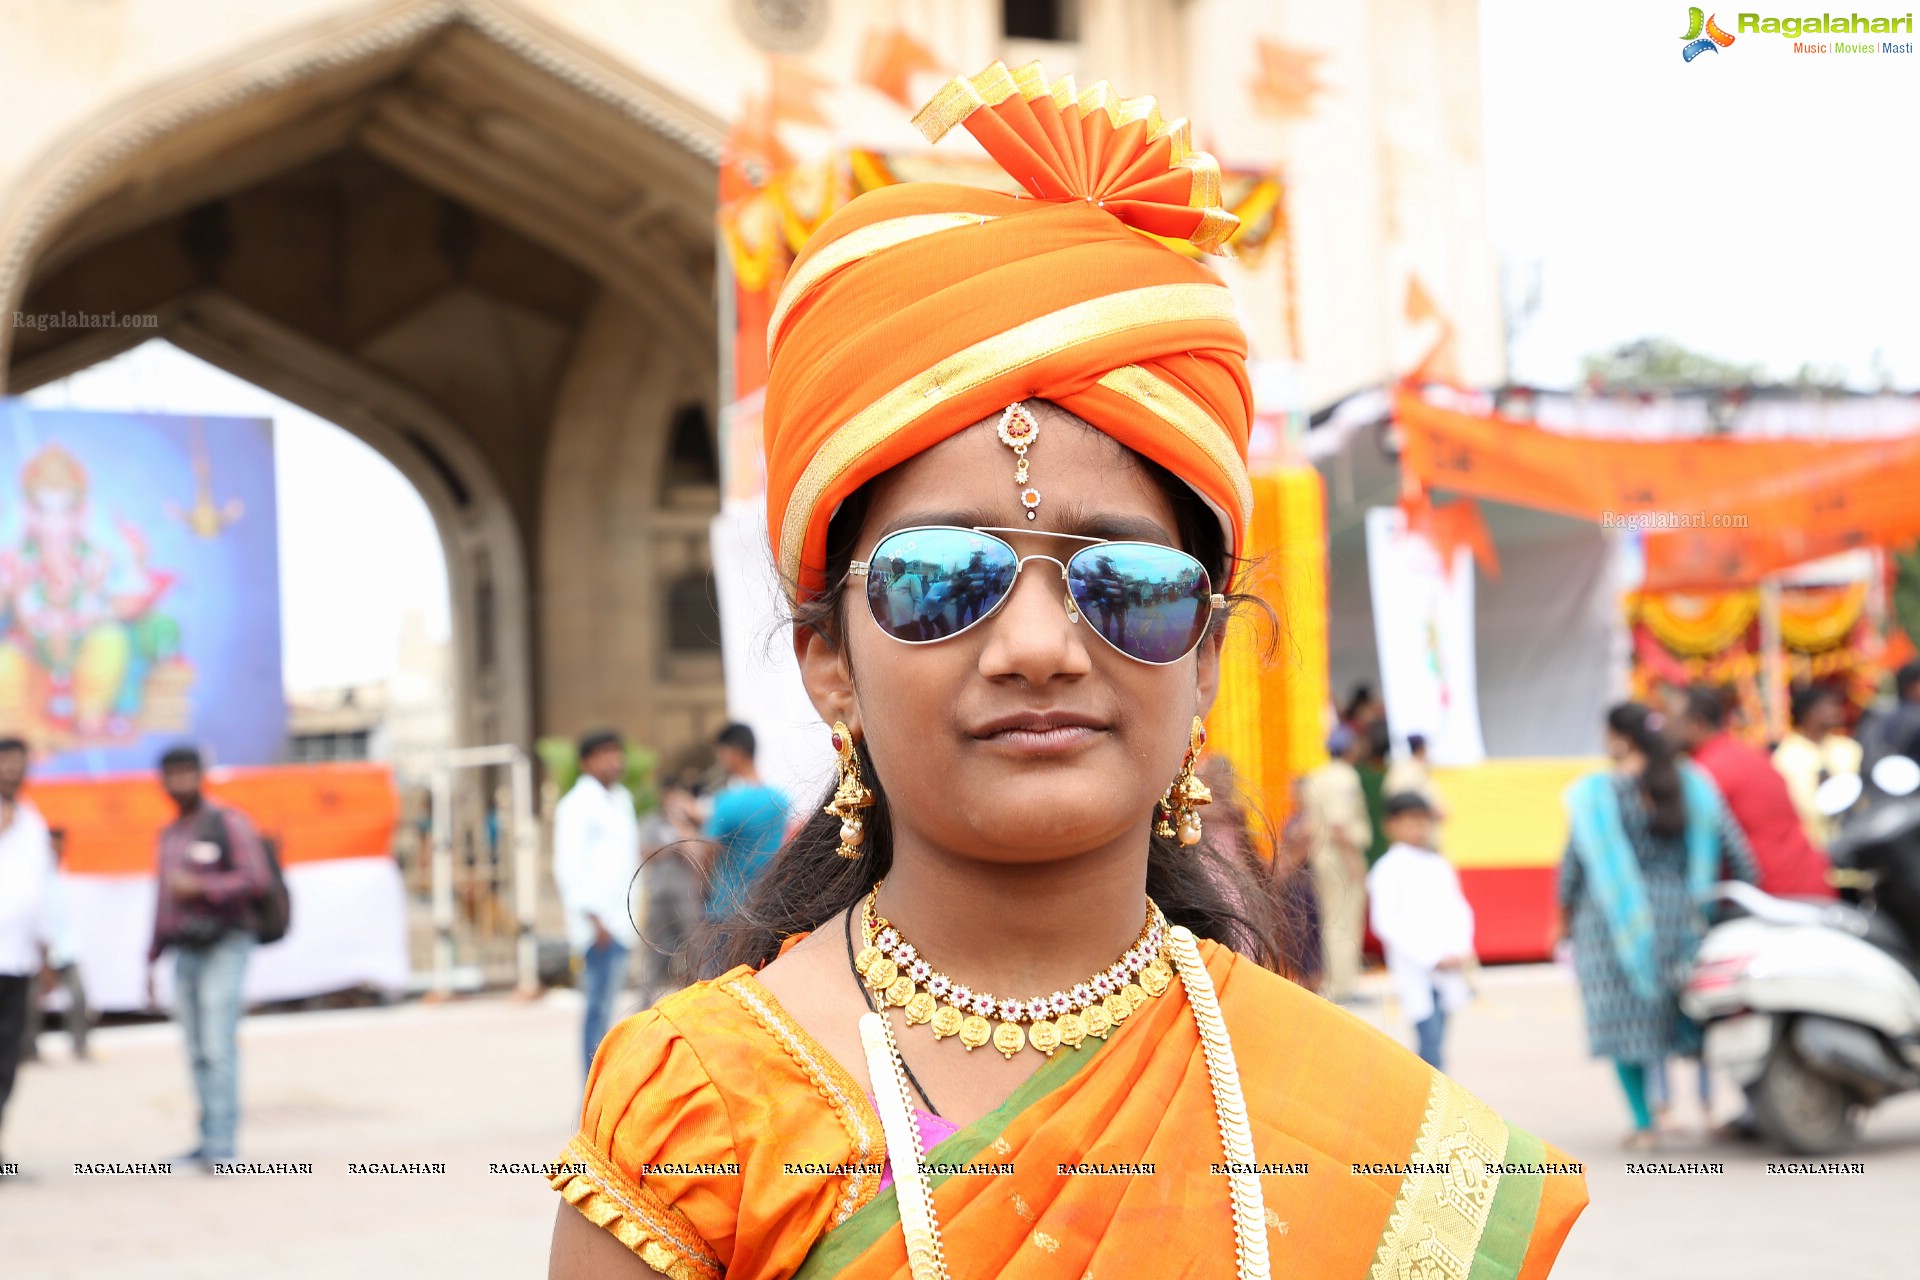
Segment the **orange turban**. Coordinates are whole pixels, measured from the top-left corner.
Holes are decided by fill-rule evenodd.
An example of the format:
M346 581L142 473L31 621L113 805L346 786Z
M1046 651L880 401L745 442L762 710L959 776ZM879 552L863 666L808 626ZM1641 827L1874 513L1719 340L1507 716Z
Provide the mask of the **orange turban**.
M1230 551L1238 554L1252 509L1246 457L1251 408L1244 336L1229 289L1212 271L1141 231L1216 252L1238 224L1220 205L1218 168L1210 155L1192 150L1186 121L1164 123L1152 99L1117 100L1103 83L1078 93L1070 77L1048 86L1037 64L1012 73L998 62L977 77L950 82L915 119L931 142L961 123L1030 194L1027 198L949 184L908 183L866 193L826 220L794 264L769 325L771 363L765 406L769 529L777 566L804 598L824 588L826 529L837 506L868 480L1016 401L1036 397L1054 402L1186 481L1220 515Z

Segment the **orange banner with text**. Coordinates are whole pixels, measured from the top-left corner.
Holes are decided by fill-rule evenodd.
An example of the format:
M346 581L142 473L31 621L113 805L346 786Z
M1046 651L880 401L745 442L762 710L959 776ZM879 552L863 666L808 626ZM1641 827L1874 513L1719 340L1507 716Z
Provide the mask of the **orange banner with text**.
M1444 409L1404 386L1395 393L1393 417L1403 436L1402 467L1423 486L1591 519L1629 521L1647 531L1647 588L1659 590L1750 582L1793 564L1863 545L1898 545L1920 535L1920 505L1912 499L1920 480L1920 432L1837 441L1800 438L1645 440L1559 432L1522 419Z
M214 800L246 813L262 832L278 839L282 865L357 857L388 856L399 809L390 769L380 764L329 764L214 770L208 776L207 792ZM64 871L79 875L147 875L153 872L158 832L175 818L175 810L155 775L146 773L86 779L55 778L32 782L25 795L40 809L50 827L65 830Z

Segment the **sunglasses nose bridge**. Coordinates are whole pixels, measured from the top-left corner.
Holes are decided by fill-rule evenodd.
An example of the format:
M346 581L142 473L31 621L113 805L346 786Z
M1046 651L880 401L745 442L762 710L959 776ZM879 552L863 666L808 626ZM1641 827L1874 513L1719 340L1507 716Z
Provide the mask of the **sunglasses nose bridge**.
M1029 562L1039 560L1053 564L1060 572L1063 585L1069 584L1071 580L1067 564L1056 557L1038 554L1035 554L1019 558L1016 570L1023 570ZM1076 623L1081 620L1081 613L1069 587L1064 593L1064 603L1069 622Z

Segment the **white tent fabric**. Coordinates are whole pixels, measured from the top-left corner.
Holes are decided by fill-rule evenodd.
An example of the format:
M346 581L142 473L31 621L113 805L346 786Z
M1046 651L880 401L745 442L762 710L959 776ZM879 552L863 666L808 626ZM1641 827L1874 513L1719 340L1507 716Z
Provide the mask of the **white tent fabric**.
M291 1000L368 985L396 995L406 991L409 979L408 934L404 885L396 862L384 856L295 863L285 870L292 911L288 935L278 943L256 949L248 968L245 991L249 1003ZM62 875L89 1003L104 1012L140 1011L146 1007L146 951L152 936L156 883L152 876ZM171 1003L171 959L163 959L156 976L161 1007Z
M1474 570L1469 550L1455 547L1449 566L1429 539L1407 528L1406 516L1396 507L1375 507L1366 513L1367 555L1382 694L1396 749L1403 749L1409 735L1418 734L1427 740L1433 765L1463 768L1481 763L1485 756L1476 688Z
M1493 758L1586 756L1598 751L1601 720L1608 705L1624 694L1628 643L1618 606L1614 535L1592 523L1492 502L1480 504L1498 550L1500 577L1478 574L1473 611L1480 720L1486 754ZM1382 688L1363 524L1366 508L1393 504L1400 491L1399 467L1383 448L1384 422L1352 428L1344 449L1318 463L1329 476L1329 649L1332 692L1341 701L1358 681Z

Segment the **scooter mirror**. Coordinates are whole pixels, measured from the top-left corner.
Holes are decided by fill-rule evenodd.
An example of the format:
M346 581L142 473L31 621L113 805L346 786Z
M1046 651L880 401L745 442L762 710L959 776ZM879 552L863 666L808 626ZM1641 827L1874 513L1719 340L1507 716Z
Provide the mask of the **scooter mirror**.
M1820 784L1815 794L1815 805L1819 812L1828 817L1835 817L1852 808L1862 795L1864 787L1857 774L1836 774ZM1878 784L1878 769L1873 773Z
M1869 773L1873 782L1880 791L1893 796L1904 796L1920 790L1920 764L1905 755L1889 755L1876 762ZM1840 781L1837 775L1832 781Z

